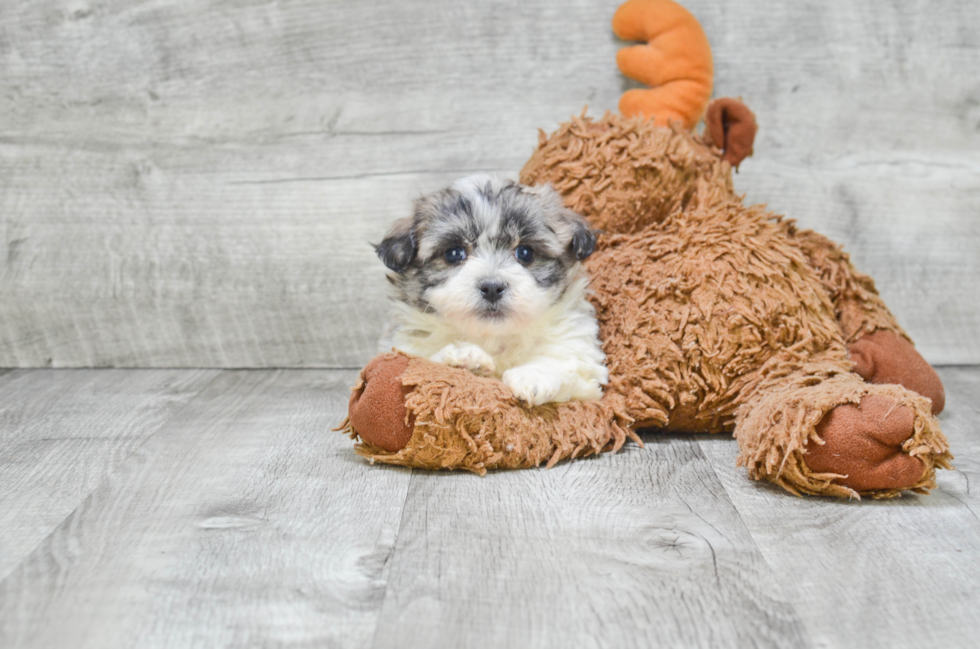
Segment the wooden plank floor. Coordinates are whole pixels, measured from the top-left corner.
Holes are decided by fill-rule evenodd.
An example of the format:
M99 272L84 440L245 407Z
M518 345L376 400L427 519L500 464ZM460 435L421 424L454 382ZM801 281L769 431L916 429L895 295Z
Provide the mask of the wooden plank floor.
M980 634L980 497L972 486L980 475L980 366L942 368L949 398L943 422L957 457L957 472L942 472L935 493L876 503L794 497L749 480L734 466L735 442L725 437L647 435L647 448L536 470L476 476L369 465L353 454L350 440L329 430L342 418L353 370L0 370L0 646L7 647L653 647L974 647Z

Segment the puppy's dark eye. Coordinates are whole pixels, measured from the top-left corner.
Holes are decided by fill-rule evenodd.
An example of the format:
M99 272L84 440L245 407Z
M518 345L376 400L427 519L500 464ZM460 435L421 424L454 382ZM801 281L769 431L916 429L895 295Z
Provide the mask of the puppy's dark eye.
M534 260L534 251L530 247L521 245L517 247L515 251L515 256L519 262L525 265L531 264Z
M456 265L464 261L467 255L465 249L457 246L449 249L445 251L444 256L446 262L451 265Z

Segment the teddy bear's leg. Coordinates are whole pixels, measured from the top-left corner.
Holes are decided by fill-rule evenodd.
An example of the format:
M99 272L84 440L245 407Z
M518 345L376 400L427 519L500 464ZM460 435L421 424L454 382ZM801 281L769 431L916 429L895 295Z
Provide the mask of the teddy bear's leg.
M347 420L338 428L361 440L356 450L371 461L430 469L459 468L481 473L494 468L523 468L618 449L629 439L642 443L632 430L625 397L608 391L601 400L570 402L529 407L521 403L502 381L478 376L468 370L398 353L377 356L365 367L352 391Z
M927 399L899 385L875 385L864 382L858 375L846 371L846 361L826 357L806 364L802 369L780 377L766 379L737 412L735 434L740 446L738 463L747 467L751 478L771 481L794 493L843 496L870 495L876 497L894 496L904 490L923 490L934 486L935 466L950 468L948 446Z
M879 296L871 278L857 271L839 246L820 234L807 230L798 230L793 233L831 296L836 316L847 344L850 357L855 364L853 371L870 383L883 384L898 384L930 399L933 414L939 414L944 408L945 398L943 385L937 373L918 352Z

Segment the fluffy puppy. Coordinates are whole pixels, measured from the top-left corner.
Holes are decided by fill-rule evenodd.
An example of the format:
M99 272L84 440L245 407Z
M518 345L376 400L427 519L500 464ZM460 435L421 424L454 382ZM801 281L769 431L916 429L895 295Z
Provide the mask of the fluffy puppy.
M593 308L585 298L588 278L580 262L592 253L596 238L584 218L564 207L558 193L548 185L530 187L484 175L463 178L448 188L417 200L413 216L397 221L375 251L389 269L388 279L394 288L392 321L380 343L383 351L395 349L503 380L518 398L531 405L557 401L599 399L608 377Z

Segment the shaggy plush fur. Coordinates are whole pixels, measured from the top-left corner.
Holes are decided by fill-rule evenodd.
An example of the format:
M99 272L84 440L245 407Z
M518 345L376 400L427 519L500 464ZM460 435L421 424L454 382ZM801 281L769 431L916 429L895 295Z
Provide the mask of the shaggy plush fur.
M628 438L641 443L634 432L621 395L607 393L600 401L574 401L527 408L501 381L477 376L466 370L412 357L401 377L401 385L409 391L405 404L405 423L411 430L408 445L393 453L367 443L358 444L357 452L373 461L428 469L459 468L481 473L495 468L529 468L543 463L550 467L562 459L582 457L601 452L618 450ZM366 386L363 377L353 388L351 419L341 426L356 439L356 426L350 425L357 417L356 403Z
M823 444L817 428L832 410L875 395L912 414L913 430L901 447L907 461L922 463L921 479L898 487L861 490L874 497L895 496L902 488L920 490L932 486L935 467L949 467L950 454L928 399L899 385L874 385L853 372L846 344L874 331L904 336L867 277L858 273L834 243L758 206L745 206L731 187L731 168L718 151L690 132L606 114L600 121L578 116L542 141L520 176L523 184L550 182L563 194L566 205L606 232L587 264L611 382L601 402L525 408L498 382L412 360L401 382L411 390L405 405L416 426L407 446L393 454L363 444L358 451L374 460L429 468L457 467L480 471L493 467L522 467L617 448L640 427L703 432L733 431L740 447L739 461L754 479L767 479L794 493L858 496L856 491L840 483L841 474L812 472L806 465L807 444Z

